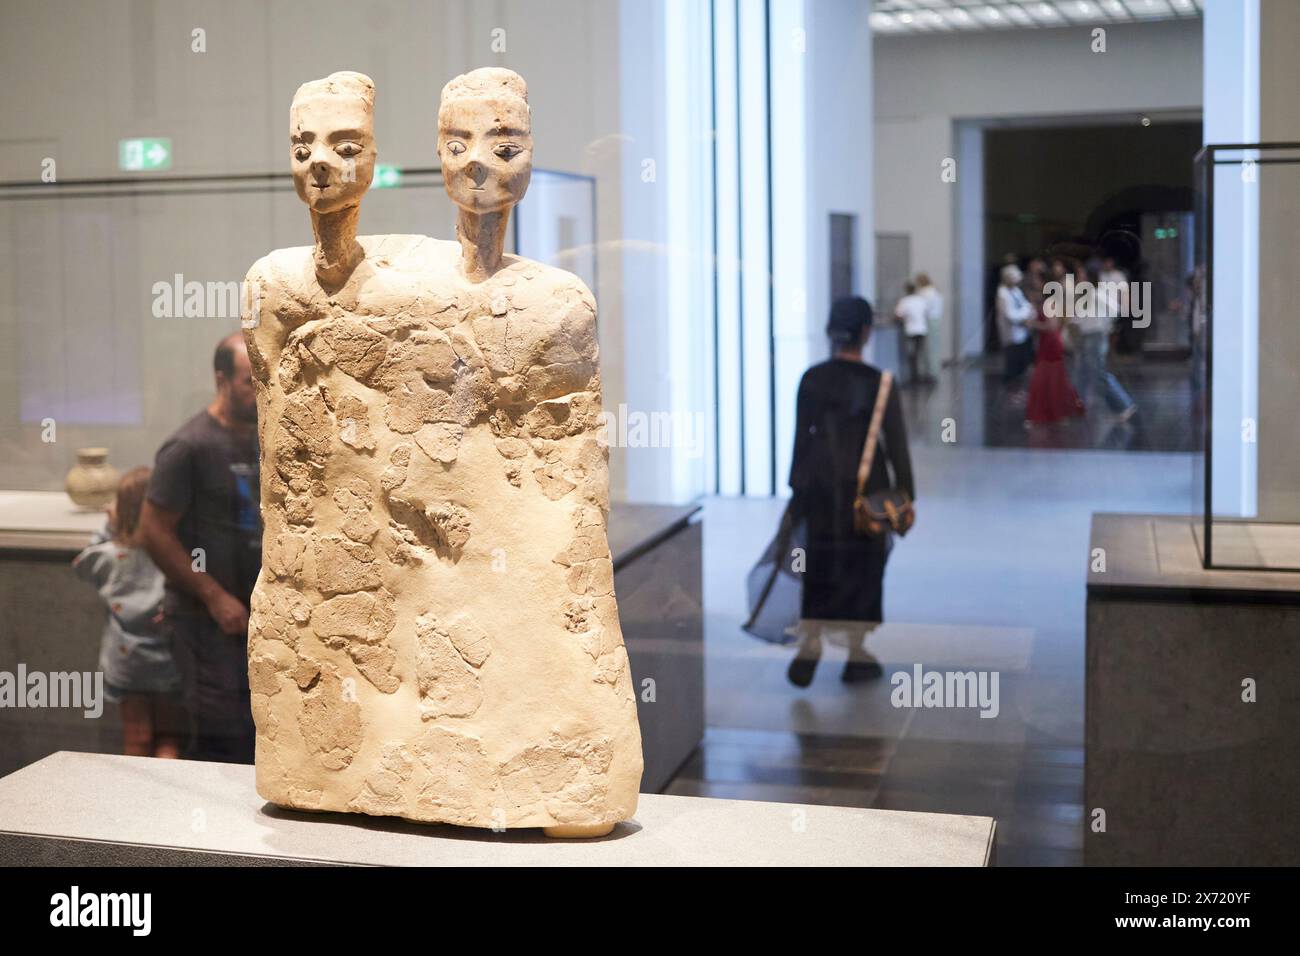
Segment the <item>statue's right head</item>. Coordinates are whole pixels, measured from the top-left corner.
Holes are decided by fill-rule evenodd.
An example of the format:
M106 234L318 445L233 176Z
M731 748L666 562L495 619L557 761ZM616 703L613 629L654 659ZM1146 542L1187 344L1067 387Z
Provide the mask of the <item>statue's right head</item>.
M533 144L526 83L515 71L497 67L486 67L458 76L443 87L438 115L439 127L438 154L447 194L460 209L475 213L507 212L522 199L530 181Z
M297 195L315 212L328 214L359 204L373 177L376 154L373 131L374 84L368 77L360 73L344 71L302 85L295 94L290 112L291 163Z

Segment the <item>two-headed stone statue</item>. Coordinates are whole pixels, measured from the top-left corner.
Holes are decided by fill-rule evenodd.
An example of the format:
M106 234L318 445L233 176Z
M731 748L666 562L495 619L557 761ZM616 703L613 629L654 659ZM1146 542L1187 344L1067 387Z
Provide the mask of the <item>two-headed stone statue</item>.
M301 86L290 110L291 160L297 192L310 209L315 246L275 250L248 272L244 327L259 394L264 547L249 631L250 686L257 729L256 788L266 800L291 808L360 812L487 828L543 827L553 836L599 836L635 812L642 764L635 695L619 622L606 529L608 493L593 296L578 278L562 270L502 253L508 217L528 187L533 153L525 82L508 69L480 69L452 80L442 91L437 149L448 193L459 209L456 243L409 235L357 236L358 210L374 171L373 83L358 73L339 73Z

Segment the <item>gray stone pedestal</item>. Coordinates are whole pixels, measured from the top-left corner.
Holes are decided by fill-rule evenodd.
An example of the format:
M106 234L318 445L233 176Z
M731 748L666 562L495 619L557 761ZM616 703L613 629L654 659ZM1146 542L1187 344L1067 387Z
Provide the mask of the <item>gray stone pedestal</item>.
M1086 667L1085 860L1088 865L1274 865L1300 862L1300 573L1203 570L1190 518L1100 514L1093 518L1091 549L1103 548L1106 570L1090 570L1088 582ZM1105 812L1105 833L1092 829L1097 809ZM1242 698L1253 687L1254 703Z
M985 817L784 804L642 794L636 816L600 840L548 840L537 830L494 832L347 814L311 814L280 810L262 801L255 792L252 766L62 752L0 779L0 865L391 865L442 866L601 865L985 866L990 862L995 821Z

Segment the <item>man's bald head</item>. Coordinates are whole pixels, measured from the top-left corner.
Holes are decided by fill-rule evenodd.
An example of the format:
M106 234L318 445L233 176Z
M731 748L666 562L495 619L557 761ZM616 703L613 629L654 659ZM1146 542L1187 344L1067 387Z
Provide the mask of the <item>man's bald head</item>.
M251 368L242 332L236 332L222 339L218 344L214 353L213 362L217 392L217 403L225 413L234 419L243 422L252 422L256 420L256 392L252 381Z
M237 352L242 351L246 353L246 346L242 332L236 332L222 339L218 344L214 353L213 364L214 372L223 373L227 379L233 378Z

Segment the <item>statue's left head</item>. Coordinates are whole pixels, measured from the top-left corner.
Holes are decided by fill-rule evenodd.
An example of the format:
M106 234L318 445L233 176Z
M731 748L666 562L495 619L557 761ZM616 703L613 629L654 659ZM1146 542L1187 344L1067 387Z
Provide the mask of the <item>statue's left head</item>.
M297 194L315 212L325 215L358 205L372 181L376 156L373 128L374 85L370 78L357 72L343 71L303 84L295 93L290 112L291 165Z

